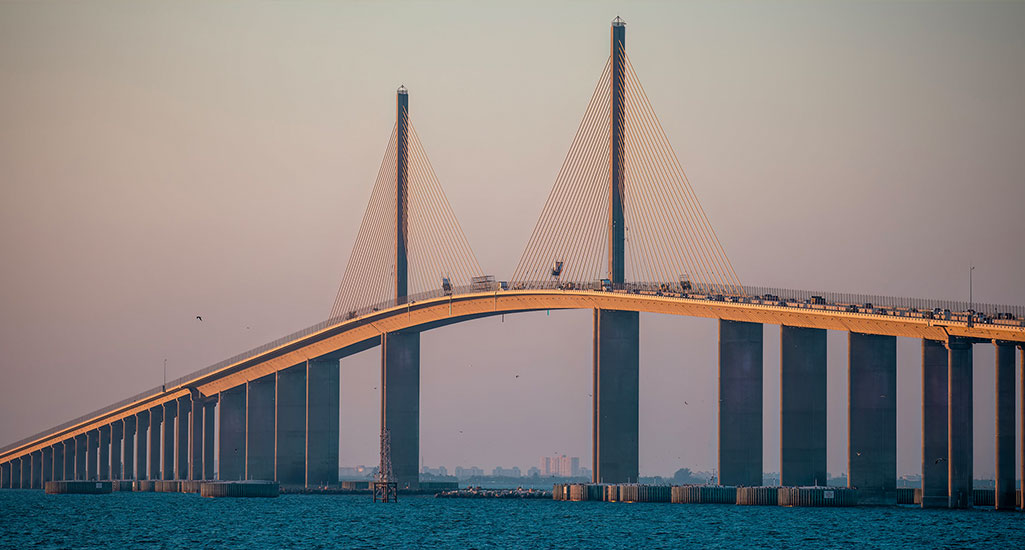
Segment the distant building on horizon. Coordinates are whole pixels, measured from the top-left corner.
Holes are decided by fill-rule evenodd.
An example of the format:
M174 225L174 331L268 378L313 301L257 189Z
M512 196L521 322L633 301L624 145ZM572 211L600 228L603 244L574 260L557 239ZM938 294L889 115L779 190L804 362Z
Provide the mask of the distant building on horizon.
M497 465L492 471L492 476L497 477L522 477L522 474L520 468L515 466L511 468L504 468Z
M460 466L456 466L454 472L455 477L461 480L473 477L482 477L484 474L484 470L478 467L474 466L467 468Z
M423 474L444 477L448 476L448 469L444 466L440 466L437 468L431 468L423 465L421 473Z
M564 454L559 456L541 457L539 467L540 475L546 477L576 477L581 475L579 457L569 457Z

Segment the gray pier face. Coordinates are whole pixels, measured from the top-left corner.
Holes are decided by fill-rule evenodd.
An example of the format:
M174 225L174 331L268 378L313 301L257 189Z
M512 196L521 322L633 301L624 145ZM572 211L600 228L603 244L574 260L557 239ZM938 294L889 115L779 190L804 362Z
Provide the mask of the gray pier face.
M148 479L155 480L161 479L161 438L164 410L164 406L158 406L149 410L149 442L148 446L149 468L149 475Z
M98 429L99 441L98 457L99 461L97 480L107 480L111 479L110 472L110 425L102 426Z
M65 447L63 442L58 442L51 446L53 475L53 480L58 481L66 480L64 467L65 465L64 449Z
M948 353L944 342L922 339L922 382L923 386L922 409L922 508L948 507L948 422L947 417L948 393L947 389L948 375Z
M124 424L122 420L114 421L109 427L110 431L110 479L115 480L124 479L124 472L122 464L122 449L124 430Z
M959 338L951 338L948 342L948 416L949 508L971 508L973 504L972 484L973 466L973 412L972 408L973 374L972 345L969 341Z
M825 485L828 479L826 465L826 435L827 346L826 331L822 329L792 327L780 326L781 350L781 460L780 465L781 486L802 486Z
M749 486L762 486L763 400L763 325L755 323L720 320L719 357L719 445L718 465L720 485Z
M188 473L188 480L199 480L203 479L203 403L202 399L190 399L190 406L189 432L190 438Z
M92 430L86 433L86 440L87 444L86 451L85 479L90 481L99 479L97 470L98 462L99 434L99 430Z
M16 489L22 488L22 458L18 458L11 461L11 488Z
M851 332L849 336L849 417L848 487L858 488L858 501L863 504L892 505L897 503L896 488L896 338L891 336L870 335Z
M246 401L246 386L242 385L221 392L219 399L220 430L219 435L219 479L228 481L243 480L246 462L245 453Z
M33 489L42 489L42 465L43 463L41 451L36 451L30 454L30 458L31 465L30 486Z
M158 479L169 480L174 479L175 449L175 429L177 422L178 410L177 401L164 402L163 409L162 452L161 473Z
M399 487L414 489L419 487L418 466L419 460L420 344L420 333L416 331L400 331L382 335L382 408L381 425L390 432L392 468Z
M63 467L63 480L75 480L75 443L73 439L67 439L62 442L64 462Z
M306 363L277 372L275 404L277 408L276 415L275 444L275 479L282 486L300 487L305 485L306 437Z
M86 480L86 463L87 459L86 438L86 434L76 436L74 439L75 443L75 479L81 481Z
M6 462L0 465L0 488L9 489L11 488L11 472L12 462Z
M136 415L137 428L136 433L136 455L135 466L136 470L134 479L143 480L148 479L147 473L148 441L148 434L150 419L149 411L144 411Z
M203 404L203 455L202 478L205 480L211 480L215 479L214 449L215 443L214 433L217 410L217 400L213 399Z
M593 481L608 483L636 483L639 475L639 316L638 312L610 310L594 310L593 359L593 432L592 436L593 454Z
M246 479L273 481L274 477L275 439L274 435L275 419L275 375L271 374L258 379L248 382L246 411L247 421L245 433L246 441Z
M1015 465L1015 369L1016 349L1014 343L994 341L996 354L995 393L996 397L995 432L995 491L995 508L999 510L1009 510L1016 507Z
M191 397L185 396L177 400L177 418L175 430L174 462L173 479L180 480L187 480L189 476L189 414L192 409Z
M135 450L136 420L136 416L131 416L123 419L123 431L124 439L122 479L130 480L135 478Z
M52 481L54 480L53 467L53 448L48 446L40 450L40 458L41 462L40 475L40 481L39 488L44 488L46 482Z

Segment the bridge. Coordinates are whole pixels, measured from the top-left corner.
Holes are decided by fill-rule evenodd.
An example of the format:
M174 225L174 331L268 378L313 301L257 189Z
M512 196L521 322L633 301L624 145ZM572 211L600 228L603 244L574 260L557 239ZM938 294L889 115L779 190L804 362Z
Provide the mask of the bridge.
M410 119L409 90L398 88L395 120L375 186L328 320L4 447L0 452L0 488L38 488L51 479L273 479L285 486L315 487L338 483L339 361L375 346L382 346L381 426L390 434L393 471L401 488L418 488L420 333L439 327L490 316L542 310L585 309L594 311L593 472L595 482L629 482L638 480L639 314L643 312L711 318L719 321L719 399L718 472L721 485L762 484L762 324L781 326L781 484L816 485L826 481L826 330L849 333L849 378L848 481L863 503L896 504L896 336L922 339L923 507L970 507L972 486L972 345L996 346L996 508L1015 508L1015 368L1018 350L1025 346L1025 307L756 287L740 283L665 135L626 54L626 24L618 18L611 24L611 52L549 197L513 275L505 282L483 274L456 219Z

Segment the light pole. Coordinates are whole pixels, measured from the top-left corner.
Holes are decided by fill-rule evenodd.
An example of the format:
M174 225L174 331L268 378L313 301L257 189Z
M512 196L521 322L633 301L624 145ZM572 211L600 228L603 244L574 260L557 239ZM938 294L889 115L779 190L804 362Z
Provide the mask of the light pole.
M976 266L971 266L970 269L970 304L969 302L970 309L974 309L973 298L973 272Z

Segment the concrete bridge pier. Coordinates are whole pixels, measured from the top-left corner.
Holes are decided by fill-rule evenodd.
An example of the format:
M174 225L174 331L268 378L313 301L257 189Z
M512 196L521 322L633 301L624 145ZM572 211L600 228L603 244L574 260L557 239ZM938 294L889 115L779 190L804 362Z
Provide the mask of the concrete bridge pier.
M245 478L253 480L274 480L275 438L275 375L271 374L247 383L246 426L245 433L246 456Z
M87 479L87 474L86 465L88 453L87 452L87 437L84 433L74 437L75 443L75 479L81 481Z
M948 476L950 508L971 508L973 504L972 482L973 470L973 402L972 398L973 380L972 343L965 338L950 337L947 343L949 361L948 372L948 445L949 465Z
M948 423L947 419L948 393L948 353L944 342L922 339L922 387L923 391L922 404L922 508L944 508L948 506Z
M116 480L124 479L123 474L123 467L122 452L124 425L123 420L118 420L109 425L110 437L110 479Z
M64 453L64 446L63 442L58 442L51 447L52 465L52 479L58 481L62 481L67 479L64 473L64 466L65 462Z
M11 462L6 462L0 465L0 488L7 489L11 489Z
M130 480L136 478L135 465L135 447L136 433L137 429L135 416L130 416L123 419L124 448L122 457L123 463L122 479Z
M176 442L175 433L178 415L178 406L177 401L170 401L163 404L162 454L162 458L160 479L169 480L175 479L175 446Z
M276 372L276 389L275 404L277 408L275 422L275 467L274 478L282 486L303 487L305 482L306 442L306 363Z
M763 324L755 323L720 320L719 355L719 446L718 466L720 485L757 486L762 485L763 396Z
M189 449L187 480L202 480L203 460L203 400L194 396L190 400L190 405L189 426L188 430L189 436Z
M75 443L73 439L67 439L62 442L64 462L63 467L63 479L70 481L75 480L75 465L76 461L75 454Z
M53 448L49 446L40 450L40 455L41 463L39 488L44 488L46 482L54 480L53 455Z
M157 406L149 410L149 439L148 446L149 470L148 479L154 480L158 480L162 479L161 472L161 443L162 427L164 415L164 406Z
M31 471L30 478L30 488L35 489L42 489L42 452L38 450L30 454Z
M150 416L149 411L144 411L136 414L136 442L135 477L132 479L144 480L148 479L147 473L148 455L148 433L150 421Z
M387 333L382 336L382 407L381 426L390 432L392 466L399 488L419 489L419 413L420 391L420 333L416 330Z
M18 458L11 461L12 474L11 488L15 489L19 489L23 487L22 482L22 458Z
M98 427L98 454L99 464L97 470L98 475L97 479L102 480L107 480L111 479L110 472L110 425Z
M849 419L848 486L859 490L858 500L860 504L893 505L897 503L896 490L896 338L892 336L869 335L851 332L849 336Z
M189 450L189 414L192 408L190 396L185 396L178 399L176 404L177 412L175 427L175 437L173 471L173 475L172 479L181 480L188 480Z
M781 349L781 440L780 483L784 486L825 486L828 480L826 465L826 438L827 342L825 329L802 328L780 325Z
M246 385L241 385L220 393L219 400L220 429L219 436L219 479L230 481L244 479L246 460L245 434L246 426Z
M218 399L215 397L203 403L203 446L202 479L207 480L211 480L215 479L214 457L214 450L215 442L214 433Z
M87 480L94 480L99 479L98 472L99 431L95 429L87 432L86 437L87 446L86 449L86 462L85 475Z
M595 309L594 314L593 361L593 432L592 436L593 456L593 481L597 483L636 483L639 475L638 447L639 413L639 312Z
M996 353L995 378L996 411L995 420L995 508L999 510L1010 510L1016 508L1015 463L1015 371L1016 348L1013 342L993 341Z

